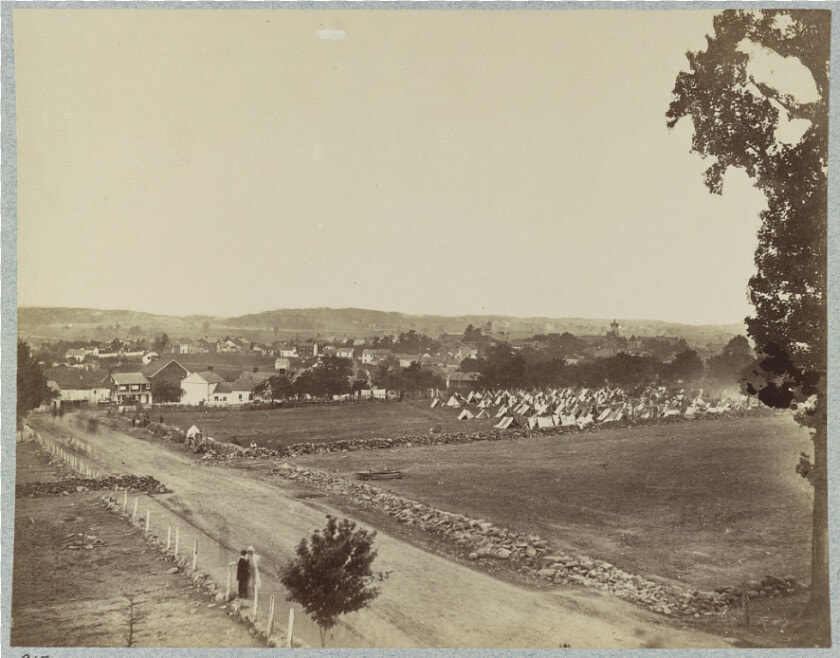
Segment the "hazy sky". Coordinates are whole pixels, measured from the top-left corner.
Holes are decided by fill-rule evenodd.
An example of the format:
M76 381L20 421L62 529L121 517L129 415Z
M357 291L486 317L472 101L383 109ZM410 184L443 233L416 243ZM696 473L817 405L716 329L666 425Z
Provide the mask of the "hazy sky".
M664 120L677 72L686 67L685 50L703 49L712 11L62 10L14 9L14 30L18 133L19 304L124 308L163 313L232 315L286 307L353 306L418 313L648 318L699 323L740 322L750 311L746 298L762 198L742 173L728 177L723 198L708 194L700 175L709 163L689 153L690 123L668 132Z

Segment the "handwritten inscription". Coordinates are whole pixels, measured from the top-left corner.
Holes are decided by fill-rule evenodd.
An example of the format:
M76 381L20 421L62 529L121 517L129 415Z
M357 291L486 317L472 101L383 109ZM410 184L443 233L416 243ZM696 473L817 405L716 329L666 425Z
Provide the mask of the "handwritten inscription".
M380 571L375 573L368 576L369 580L369 583L386 581L393 572L395 571L392 570L384 572Z

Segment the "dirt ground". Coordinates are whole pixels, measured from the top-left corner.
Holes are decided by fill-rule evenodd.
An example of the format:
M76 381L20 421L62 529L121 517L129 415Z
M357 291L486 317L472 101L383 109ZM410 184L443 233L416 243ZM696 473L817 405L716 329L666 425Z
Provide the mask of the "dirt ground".
M75 493L64 496L23 497L15 500L14 557L11 638L11 645L26 647L255 647L262 646L240 625L193 587L184 575L167 573L170 566L161 555L144 541L140 533L104 507L97 493ZM53 480L59 475L34 442L17 444L17 482ZM83 535L92 549L75 548L74 541Z
M504 581L418 547L381 529L376 539L378 556L373 569L393 572L378 597L369 608L343 617L330 635L328 647L395 647L556 648L567 644L574 648L732 647L732 640L672 624L638 607L599 592L570 587L535 590ZM197 465L195 458L171 446L139 439L102 427L92 435L72 423L39 419L32 426L42 433L71 434L88 443L98 467L115 472L153 474L174 492L154 498L208 535L251 543L262 556L265 576L274 576L301 539L323 526L325 514L347 515L291 482L272 480L227 467Z
M809 581L811 486L793 470L801 451L810 451L809 433L785 415L776 415L631 427L526 439L302 456L287 461L353 478L353 472L386 467L405 471L406 478L376 483L380 488L444 510L479 517L518 531L538 534L559 547L613 563L627 571L650 577L662 577L689 587L710 589L772 574Z

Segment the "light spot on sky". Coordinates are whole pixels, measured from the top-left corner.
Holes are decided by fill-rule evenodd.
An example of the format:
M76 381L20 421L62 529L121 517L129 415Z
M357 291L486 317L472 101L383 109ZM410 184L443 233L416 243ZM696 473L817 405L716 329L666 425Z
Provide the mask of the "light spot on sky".
M321 40L343 40L345 36L345 31L337 29L321 29L316 32Z

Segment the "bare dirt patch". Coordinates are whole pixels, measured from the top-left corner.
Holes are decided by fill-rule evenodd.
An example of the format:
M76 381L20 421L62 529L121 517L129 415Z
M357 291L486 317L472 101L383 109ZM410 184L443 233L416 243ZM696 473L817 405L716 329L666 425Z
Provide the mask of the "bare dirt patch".
M196 590L183 575L166 573L169 566L158 552L146 544L138 530L131 528L105 509L96 493L79 493L65 496L22 497L16 500L11 639L12 646L126 647L130 645L140 647L261 647L244 627L237 624ZM46 478L50 470L46 457L29 442L17 445L18 483L37 473ZM129 636L129 618L133 627Z

